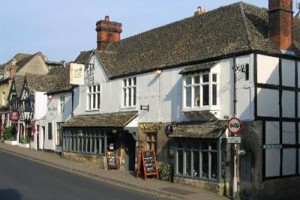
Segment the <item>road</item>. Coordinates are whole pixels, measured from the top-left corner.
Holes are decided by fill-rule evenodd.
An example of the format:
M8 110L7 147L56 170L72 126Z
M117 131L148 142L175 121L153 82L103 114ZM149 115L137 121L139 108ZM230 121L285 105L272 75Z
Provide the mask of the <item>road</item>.
M6 153L0 151L0 200L128 200L138 199L147 200L158 200L161 198L128 190L93 180L74 174L63 171L41 164Z

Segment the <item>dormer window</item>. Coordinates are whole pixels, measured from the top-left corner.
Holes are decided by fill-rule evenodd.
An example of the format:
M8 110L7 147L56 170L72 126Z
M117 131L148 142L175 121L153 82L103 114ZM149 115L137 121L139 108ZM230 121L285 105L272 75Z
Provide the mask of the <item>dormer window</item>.
M217 96L218 86L218 77L217 73L212 73L208 71L207 73L207 71L205 72L189 75L184 76L183 83L183 108L186 109L201 109L213 106L217 106L218 104Z

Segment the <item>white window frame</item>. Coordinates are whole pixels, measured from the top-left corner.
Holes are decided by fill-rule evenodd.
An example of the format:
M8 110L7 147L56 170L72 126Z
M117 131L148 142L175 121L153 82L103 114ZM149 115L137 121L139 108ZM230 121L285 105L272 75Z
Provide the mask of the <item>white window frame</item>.
M137 86L137 81L136 77L130 77L132 78L127 78L123 79L122 84L122 107L125 108L134 108L136 107L137 93L137 89L136 84Z
M60 113L64 113L65 109L65 96L60 96L60 102L59 100L60 104L59 107L59 111Z
M100 99L101 99L100 95L101 87L100 89L100 84L94 84L96 85L91 85L87 86L87 97L86 110L92 111L93 110L100 110Z
M214 72L204 71L206 72L202 72L193 74L185 75L183 78L183 109L184 111L193 110L214 110L218 109L219 105L218 93L219 85L219 74L215 72ZM202 89L206 86L208 86L208 102L207 105L204 101L204 89ZM208 81L205 81L204 76L208 76ZM190 98L187 97L187 95L190 95Z

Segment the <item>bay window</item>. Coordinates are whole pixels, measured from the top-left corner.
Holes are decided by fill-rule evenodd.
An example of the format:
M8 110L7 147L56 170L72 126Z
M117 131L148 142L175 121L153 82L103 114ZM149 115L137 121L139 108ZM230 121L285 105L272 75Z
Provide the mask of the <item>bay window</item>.
M204 72L205 73L201 73L190 75L188 75L184 77L183 89L184 103L184 108L196 108L194 109L210 106L217 106L218 104L217 96L218 88L218 77L216 73Z

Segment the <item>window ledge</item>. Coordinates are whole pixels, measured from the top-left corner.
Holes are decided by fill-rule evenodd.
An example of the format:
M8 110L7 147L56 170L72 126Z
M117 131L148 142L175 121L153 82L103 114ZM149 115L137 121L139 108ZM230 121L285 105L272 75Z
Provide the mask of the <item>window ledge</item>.
M120 111L135 111L138 109L135 107L120 107Z

